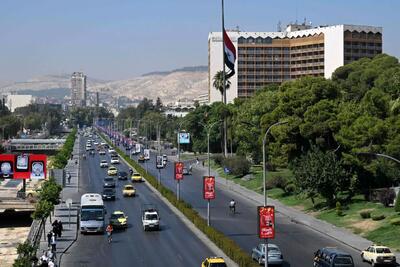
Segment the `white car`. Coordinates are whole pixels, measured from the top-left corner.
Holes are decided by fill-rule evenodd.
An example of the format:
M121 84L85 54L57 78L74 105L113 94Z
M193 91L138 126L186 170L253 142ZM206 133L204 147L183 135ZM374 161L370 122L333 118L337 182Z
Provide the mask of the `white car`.
M111 153L115 153L117 151L113 150L115 149L109 148L108 152L111 154Z
M110 162L112 163L110 164L119 164L120 163L119 158L114 156L115 157L112 157Z
M108 166L108 162L105 160L101 160L100 165L101 168L107 168Z
M100 150L99 153L99 155L105 155L106 153L104 150Z

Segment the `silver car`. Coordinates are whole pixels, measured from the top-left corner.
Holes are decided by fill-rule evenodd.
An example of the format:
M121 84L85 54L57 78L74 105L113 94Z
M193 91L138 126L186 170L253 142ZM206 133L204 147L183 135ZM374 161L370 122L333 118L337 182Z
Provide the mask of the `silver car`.
M278 246L274 244L268 244L268 264L275 265L280 265L280 267L283 263L283 256ZM253 248L251 256L252 256L252 259L256 261L261 265L265 263L265 244L259 244L257 247Z

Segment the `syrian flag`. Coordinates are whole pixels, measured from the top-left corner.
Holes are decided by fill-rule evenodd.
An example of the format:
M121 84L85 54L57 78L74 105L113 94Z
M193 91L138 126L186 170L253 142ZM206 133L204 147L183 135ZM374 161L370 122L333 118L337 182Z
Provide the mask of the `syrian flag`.
M235 47L229 37L224 28L223 36L224 48L225 56L224 54L224 59L225 63L231 71L228 75L228 78L234 75L235 71L234 72L234 67L236 59L236 51Z

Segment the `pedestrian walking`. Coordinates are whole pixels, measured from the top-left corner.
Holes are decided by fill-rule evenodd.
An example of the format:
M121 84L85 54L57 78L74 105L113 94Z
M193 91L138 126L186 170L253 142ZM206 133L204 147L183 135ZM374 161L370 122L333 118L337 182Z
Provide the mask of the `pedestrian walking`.
M202 167L206 166L205 165L205 160L203 160L202 163Z
M57 234L60 239L61 235L62 237L63 225L61 221L60 219L58 222L57 232L58 230Z
M51 252L55 254L56 252L56 237L54 232L51 239Z
M199 158L197 156L196 161L196 165L200 164L199 163Z
M56 235L57 238L59 224L58 221L59 220L55 220L52 224L53 233Z
M52 231L48 231L50 232L47 234L48 248L50 248L51 244Z
M67 174L68 185L69 183L70 185L71 179L71 175L69 171Z

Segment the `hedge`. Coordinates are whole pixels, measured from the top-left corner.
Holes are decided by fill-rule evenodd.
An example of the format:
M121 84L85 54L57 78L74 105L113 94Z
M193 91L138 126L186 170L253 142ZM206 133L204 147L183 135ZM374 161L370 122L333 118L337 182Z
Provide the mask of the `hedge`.
M229 257L241 267L258 266L252 259L250 255L240 248L236 242L226 236L221 232L211 226L208 226L206 220L201 217L191 206L191 205L182 200L177 200L173 191L164 186L159 184L157 178L146 172L142 166L133 160L117 147L112 144L106 136L100 133L102 137L110 146L114 147L118 154L123 158L155 188L172 204L177 208L200 230L217 246Z
M73 151L77 130L78 129L73 129L71 133L68 136L62 148L56 155L54 160L53 165L54 168L63 169L66 165L70 156Z

